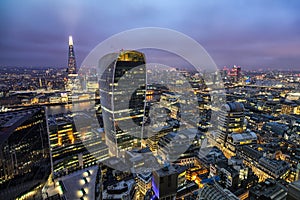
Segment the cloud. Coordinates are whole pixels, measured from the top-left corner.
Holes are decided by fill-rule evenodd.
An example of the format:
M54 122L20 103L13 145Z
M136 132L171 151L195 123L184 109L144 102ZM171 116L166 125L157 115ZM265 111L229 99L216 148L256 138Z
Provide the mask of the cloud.
M155 26L174 29L190 36L195 39L206 48L218 65L238 64L263 66L267 64L273 66L284 65L288 66L292 65L299 68L300 58L297 49L300 39L300 17L298 13L300 6L300 2L296 0L287 1L283 0L274 1L270 0L258 1L260 0L245 1L241 0L209 1L192 0L187 2L178 0L172 1L163 1L159 0L145 1L140 0L132 1L123 0L101 1L88 1L68 0L64 1L54 0L50 2L34 0L21 1L11 0L3 0L0 4L0 22L1 26L0 33L0 64L21 65L35 65L46 64L49 60L49 65L65 65L67 54L67 41L68 35L73 35L78 63L100 42L112 35L128 29L149 26ZM46 56L37 56L44 52ZM26 48L26 54L23 53Z

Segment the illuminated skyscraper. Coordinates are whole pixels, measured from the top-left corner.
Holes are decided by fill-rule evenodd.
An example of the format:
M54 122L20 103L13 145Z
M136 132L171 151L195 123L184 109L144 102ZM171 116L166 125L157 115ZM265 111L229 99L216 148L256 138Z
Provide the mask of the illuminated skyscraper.
M105 68L100 81L100 90L101 102L106 140L106 144L108 145L110 154L119 157L123 157L126 150L131 150L136 147L140 147L140 139L142 136L142 126L144 114L145 92L146 79L145 62L144 54L136 51L120 51L122 52L109 54L100 59L99 68Z
M69 46L68 61L68 67L67 71L69 75L72 74L76 74L76 64L75 53L73 44L73 40L72 36L69 36Z
M68 75L67 80L65 87L65 89L69 91L80 90L81 86L78 78L76 62L75 55L74 47L73 43L73 39L72 36L69 36L69 44L68 61L68 66L67 71Z

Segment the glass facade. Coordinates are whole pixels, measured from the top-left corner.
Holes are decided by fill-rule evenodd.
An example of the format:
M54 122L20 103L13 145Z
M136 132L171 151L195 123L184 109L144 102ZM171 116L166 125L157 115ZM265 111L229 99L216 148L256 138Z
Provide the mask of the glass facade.
M53 177L56 178L87 167L94 165L99 161L107 158L108 154L107 148L101 140L101 135L98 133L93 131L91 127L91 119L87 116L82 113L78 113L71 115L64 114L53 116L48 118L49 129L50 147L51 149L53 169ZM74 119L79 118L75 121L80 121L81 124L77 123L75 127Z
M30 108L0 114L0 199L5 196L5 199L14 199L38 186L46 181L50 172L49 146L46 125L46 120L44 108ZM36 193L40 192L35 190Z
M140 146L140 139L142 136L144 113L146 77L145 58L144 54L136 51L121 51L119 54L113 53L105 56L100 60L99 65L100 68L105 68L104 72L100 80L100 92L104 126L105 130L106 142L109 147L110 154L119 157L124 155L124 151L129 150Z
M70 36L69 39L69 46L68 61L68 74L74 74L78 73L76 71L76 62L74 49L72 36Z

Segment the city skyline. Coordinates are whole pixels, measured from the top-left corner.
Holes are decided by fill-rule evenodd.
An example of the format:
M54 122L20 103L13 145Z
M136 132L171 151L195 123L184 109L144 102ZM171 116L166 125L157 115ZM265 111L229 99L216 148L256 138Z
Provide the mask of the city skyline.
M243 66L234 66L221 69L217 73L209 70L203 73L187 69L173 69L162 64L150 66L146 54L135 50L117 50L123 45L135 43L137 37L120 37L115 53L107 53L99 60L98 69L88 68L83 74L77 73L75 51L77 47L70 35L69 40L68 68L34 68L6 67L0 68L0 139L0 198L13 199L82 199L167 200L188 199L192 200L201 199L211 200L220 199L248 200L261 199L278 199L297 200L300 195L300 96L299 89L300 75L294 71L243 71ZM183 46L187 43L178 38L174 43L189 53L188 58L198 55L197 59L210 66L216 66L206 61L193 45ZM142 29L153 36L155 32L150 29ZM162 41L172 39L172 33L167 35ZM155 55L167 55L162 49ZM190 61L195 67L197 63Z
M229 1L216 2L192 1L187 3L177 1L171 2L152 2L137 1L133 2L123 1L102 3L91 1L86 2L80 1L69 1L40 2L32 0L27 2L7 1L1 1L1 21L2 27L0 31L1 38L0 43L1 60L0 65L15 66L49 66L66 67L66 39L69 35L73 36L76 47L78 66L92 49L102 41L117 33L130 29L153 26L172 29L179 31L191 37L201 44L211 56L220 69L225 65L232 65L236 64L242 66L246 69L275 69L300 70L300 54L298 50L300 45L299 28L300 15L298 13L300 2L296 1L241 1ZM166 57L157 59L165 59Z

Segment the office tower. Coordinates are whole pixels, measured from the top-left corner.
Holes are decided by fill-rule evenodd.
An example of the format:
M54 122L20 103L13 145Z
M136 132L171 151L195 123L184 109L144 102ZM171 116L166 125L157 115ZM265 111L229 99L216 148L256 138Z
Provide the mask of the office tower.
M177 189L178 185L178 166L168 165L165 166L165 167L159 170L155 171L153 171L152 184L152 188L154 192L156 197L161 200L165 200L169 199L172 200L176 198Z
M220 70L220 74L222 78L222 79L225 83L228 82L228 78L229 70L225 65L223 68L223 69Z
M38 196L40 192L40 189L36 189L40 184L44 184L50 172L49 145L46 124L45 109L40 107L36 107L34 108L28 108L15 111L11 111L0 114L0 199L4 198L7 199L14 199L18 197L22 194L34 195ZM27 193L32 190L31 194Z
M237 81L241 81L242 76L241 67L239 66L238 65L236 69L237 71Z
M232 83L236 83L238 80L238 73L240 73L240 67L239 70L235 64L229 72L229 76L232 82Z
M88 116L83 113L73 113L72 116L67 114L62 114L53 116L48 118L50 144L52 159L52 165L53 177L56 178L87 167L94 165L99 161L106 159L108 156L108 148L101 139L101 134L98 133L91 129L92 120L90 116ZM74 120L76 120L76 128L75 125Z
M147 172L143 173L138 173L136 179L137 186L138 190L141 194L145 196L148 190L150 190L152 185L152 173L150 172Z
M226 161L226 160L219 161L215 163L210 166L211 170L210 171L212 176L217 176L221 177L219 183L226 188L232 191L236 190L236 189L241 187L245 187L249 184L252 184L247 182L248 176L249 178L252 174L248 167L243 164L243 160L237 157L231 157L230 159Z
M99 69L105 69L101 78L100 79L100 92L104 126L105 132L106 144L108 145L110 154L119 157L124 157L126 150L131 150L136 147L140 147L140 139L142 136L142 124L144 116L145 97L146 95L145 88L146 82L145 59L144 54L137 51L121 51L118 53L109 54L100 59L99 64Z
M75 53L74 49L73 40L72 36L69 36L69 45L68 60L68 67L67 71L69 75L71 74L75 74L77 73L76 64Z
M171 133L174 129L173 127L169 125L165 125L157 128L159 131L156 132L156 130L148 130L148 134L151 136L146 140L147 147L148 145L151 151L152 151L154 155L157 155L158 147L159 140L164 136L168 134L169 133ZM151 131L153 132L150 132Z
M66 90L70 91L74 90L78 90L82 87L80 87L80 83L78 78L76 62L75 56L74 45L72 36L69 36L69 44L68 59L68 63L67 74L68 72L67 81L65 87Z
M219 111L218 120L217 141L221 146L224 146L224 144L227 140L227 138L228 134L235 133L242 133L246 128L244 121L245 116L244 113L244 107L242 103L236 102L229 102L231 103L227 103L221 107L221 110Z

